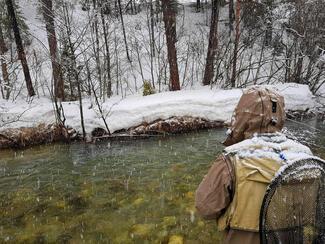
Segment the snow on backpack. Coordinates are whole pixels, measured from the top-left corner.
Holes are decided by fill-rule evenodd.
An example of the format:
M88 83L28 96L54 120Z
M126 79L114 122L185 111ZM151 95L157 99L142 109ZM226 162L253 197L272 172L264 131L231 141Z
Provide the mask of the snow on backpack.
M259 225L261 243L266 244L272 244L279 243L292 244L303 243L318 244L325 243L325 162L320 159L315 157L305 159L301 159L293 162L280 168L276 176L269 185L265 194L260 213L260 227Z

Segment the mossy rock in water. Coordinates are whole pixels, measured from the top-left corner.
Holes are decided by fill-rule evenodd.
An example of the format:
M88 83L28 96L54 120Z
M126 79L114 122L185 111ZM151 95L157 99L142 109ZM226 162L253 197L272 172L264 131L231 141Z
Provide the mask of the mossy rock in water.
M205 227L205 223L201 220L199 221L198 221L197 225L200 229L201 228Z
M183 244L184 242L184 238L182 236L178 235L172 235L169 239L168 244Z
M72 238L72 235L68 233L64 233L62 234L61 234L57 237L56 242L57 243L69 243Z
M141 197L137 198L137 199L133 201L132 205L136 206L137 207L141 205L143 202L144 204L144 199Z
M118 203L116 198L113 198L107 201L106 202L103 206L103 207L108 208L114 210L118 210L120 208L119 201Z
M83 210L87 208L88 207L88 203L86 199L81 196L72 194L68 194L67 196L66 194L66 200L69 206L73 208L72 209L76 211L77 210Z
M90 188L85 188L87 189L83 189L80 193L80 197L81 195L82 197L87 199L88 198L92 197L93 193L93 190Z
M0 219L4 219L8 218L13 221L16 226L15 222L17 222L17 226L21 224L20 221L23 216L28 212L32 211L34 208L34 206L38 204L37 200L37 196L32 190L25 188L15 191L14 193L8 194L8 196L4 198L1 198L0 203L1 208L0 215Z
M37 197L36 193L31 189L27 188L23 188L16 190L12 199L12 204L19 204L29 202L35 202Z
M194 199L194 192L192 191L187 191L189 192L185 193L185 198L190 199Z
M136 237L145 238L149 237L150 233L154 230L155 226L154 224L136 224L131 227L131 231L130 232L131 236Z
M67 208L67 205L66 201L62 200L57 200L59 201L55 202L55 207L57 207L59 209L63 209Z
M127 232L122 232L124 233L119 233L112 243L117 244L131 244L135 242L133 241L132 240L129 236Z
M163 219L162 225L164 226L162 227L171 227L176 225L177 223L177 218L174 216L165 216Z
M21 234L15 238L15 242L13 243L46 243L46 237L40 233L36 234L34 233L26 232Z
M156 233L156 237L159 239L155 240L155 243L168 243L168 231L166 230L161 230Z
M115 179L113 180L109 180L106 187L110 192L115 193L119 193L127 191L130 193L131 193L135 192L134 187L132 184L132 181L129 181L127 185L124 179Z
M184 170L186 165L182 163L175 163L177 164L172 164L171 168L169 169L173 172L179 172L183 170Z

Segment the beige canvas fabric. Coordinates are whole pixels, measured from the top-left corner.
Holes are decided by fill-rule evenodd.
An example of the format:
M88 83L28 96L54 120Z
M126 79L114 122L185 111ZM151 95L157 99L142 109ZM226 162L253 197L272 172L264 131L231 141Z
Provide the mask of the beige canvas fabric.
M276 161L269 158L241 158L236 155L230 156L230 160L233 162L235 169L235 175L236 179L235 184L235 194L230 206L228 206L227 210L218 220L218 230L223 231L229 228L234 229L257 232L259 231L259 217L261 204L265 194L266 188L269 184L277 171L281 165Z
M230 165L230 161L226 159L222 154L216 160L210 169L208 173L201 183L196 192L196 207L200 215L206 219L215 220L219 218L223 214L225 210L230 204L233 196L234 188L234 179L235 175L233 166ZM254 244L259 244L260 242L259 233L247 231L229 229L219 233L224 235L223 236L221 244L241 244L245 243Z
M254 133L271 133L279 131L283 128L285 117L284 97L268 88L251 88L244 92L234 112L230 128L231 132L223 144L227 146L234 144L248 138L252 137Z

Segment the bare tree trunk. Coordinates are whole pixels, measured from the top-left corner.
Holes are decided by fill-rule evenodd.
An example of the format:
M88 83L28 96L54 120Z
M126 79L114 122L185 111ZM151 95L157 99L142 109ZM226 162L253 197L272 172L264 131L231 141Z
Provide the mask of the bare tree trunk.
M302 83L302 76L303 62L303 58L302 53L297 54L299 55L298 58L295 71L295 82L298 83Z
M80 82L79 75L77 71L75 71L75 75L77 80L78 96L79 100L79 106L80 114L81 124L83 135L83 139L85 139L86 138L86 134L84 122L83 110L82 97L81 87Z
M297 61L295 65L294 82L299 83L303 82L302 81L303 57L304 59L305 48L303 44L304 41L302 36L306 34L305 20L306 16L304 16L305 1L299 0L298 0L296 4L297 4L297 19L296 28L295 28L297 32L295 43L295 56L297 57Z
M141 77L142 78L142 82L146 81L145 80L143 72L142 63L141 64L140 50L141 50L137 40L135 42L135 48L137 55L139 65Z
M266 22L265 42L266 47L267 46L270 46L272 41L273 28L272 17L272 4L273 0L266 0L267 9L268 9L267 13Z
M203 81L203 85L211 85L209 84L213 81L214 73L214 67L215 57L217 52L218 46L218 29L219 9L219 0L213 0L212 10L211 15L211 22L209 38L208 50L207 52L206 63Z
M151 34L151 42L152 56L155 57L155 43L154 26L154 15L153 0L150 0L150 18Z
M112 95L112 87L111 72L111 68L110 53L109 48L107 27L105 21L105 17L103 11L103 7L101 3L100 7L101 11L101 18L103 29L104 35L104 39L106 52L106 56L107 74L107 89L106 93L108 97L111 97Z
M236 5L235 22L236 20L235 39L234 48L233 63L232 72L231 83L231 87L235 87L236 85L236 80L237 62L238 50L240 35L240 23L241 5L240 6L241 2L240 0L237 0Z
M229 0L229 36L231 37L233 30L233 26L235 18L234 9L234 0Z
M85 139L86 135L85 127L84 123L83 106L82 101L82 97L81 82L79 76L79 72L77 69L77 62L75 54L75 48L73 42L72 44L71 35L72 33L71 28L68 11L66 4L63 8L65 12L65 26L67 34L68 46L70 50L71 54L71 57L73 65L73 73L75 80L77 84L78 93L79 105L80 114L82 133L83 131L83 139Z
M95 43L94 50L96 62L96 66L98 78L99 85L100 91L100 96L102 99L103 95L103 90L102 75L100 59L100 46L99 39L98 20L98 5L96 0L93 0L93 8L95 12L94 21L93 26L95 34Z
M147 12L147 24L149 33L150 47L150 63L151 79L151 83L153 88L155 89L155 85L154 70L154 63L155 51L154 32L154 18L153 9L152 0L151 1L149 4L149 15ZM149 16L150 14L150 18Z
M27 61L20 33L16 16L14 9L13 0L6 0L7 7L8 11L8 15L10 16L13 30L17 47L18 56L21 61L22 66L28 92L28 95L31 97L35 95L35 93L31 79L31 78Z
M131 59L129 53L128 45L126 35L125 27L124 22L122 9L121 4L121 0L117 0L118 4L119 10L121 21L123 33L125 45L127 57L129 62L131 63Z
M52 0L42 0L42 4L43 16L45 21L50 53L53 72L54 90L54 94L55 98L60 98L58 99L64 100L64 84L62 72L60 63L58 61L57 44L57 40L55 28L53 9L53 4Z
M177 59L177 53L175 44L176 42L176 7L172 0L162 0L163 15L163 19L165 24L165 33L167 44L167 48L169 64L170 74L170 90L174 91L176 90L180 90L179 75Z
M91 85L92 89L95 99L96 104L98 108L102 119L106 128L106 130L109 135L111 134L107 123L106 119L104 115L104 113L102 109L102 106L101 106L96 93L94 87L93 83L91 81Z
M201 0L197 0L196 3L196 11L199 12L200 12L201 8Z
M4 90L1 85L1 93L2 91L3 98L8 100L10 96L10 83L8 70L7 65L5 58L1 58L1 63L2 73L4 84ZM0 24L0 55L5 55L5 54L8 50L5 44L1 23ZM4 92L5 90L5 94Z
M120 79L119 75L120 69L120 65L118 51L117 35L115 29L114 32L114 51L115 55L116 71L116 92L118 96L119 94L119 79Z
M3 91L2 80L0 76L0 90L2 98L3 99L5 99L4 90Z
M292 47L287 47L286 45L286 50L285 55L286 53L285 60L285 82L287 83L291 82L292 78L291 66L292 58Z
M264 49L266 45L263 45L261 50L259 60L257 66L257 68L254 81L254 85L256 85L259 77L260 70L263 64L262 63L263 56L264 52Z

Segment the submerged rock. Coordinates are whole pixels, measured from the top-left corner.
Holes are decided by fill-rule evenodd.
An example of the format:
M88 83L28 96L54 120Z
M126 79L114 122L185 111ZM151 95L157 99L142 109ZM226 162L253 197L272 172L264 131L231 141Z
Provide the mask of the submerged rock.
M172 235L169 239L168 244L183 244L184 242L184 240L182 236L178 235Z
M65 233L61 234L57 237L56 242L59 243L69 243L69 242L72 238L72 236L68 233Z
M166 227L175 226L177 223L177 218L174 216L165 216L163 219L163 226Z
M82 196L76 195L69 195L65 197L69 206L70 206L75 210L82 210L87 208L88 206L88 202Z
M120 244L130 244L135 243L129 238L131 237L129 237L127 232L122 232L124 233L120 233L114 240L113 243Z
M194 192L192 191L188 191L190 192L185 193L185 197L189 199L194 199Z
M144 238L148 237L151 232L155 227L155 225L153 224L135 224L137 225L133 225L130 232L131 234L131 236Z
M142 204L143 202L144 204L144 199L141 197L137 198L133 203L133 205L138 206Z

